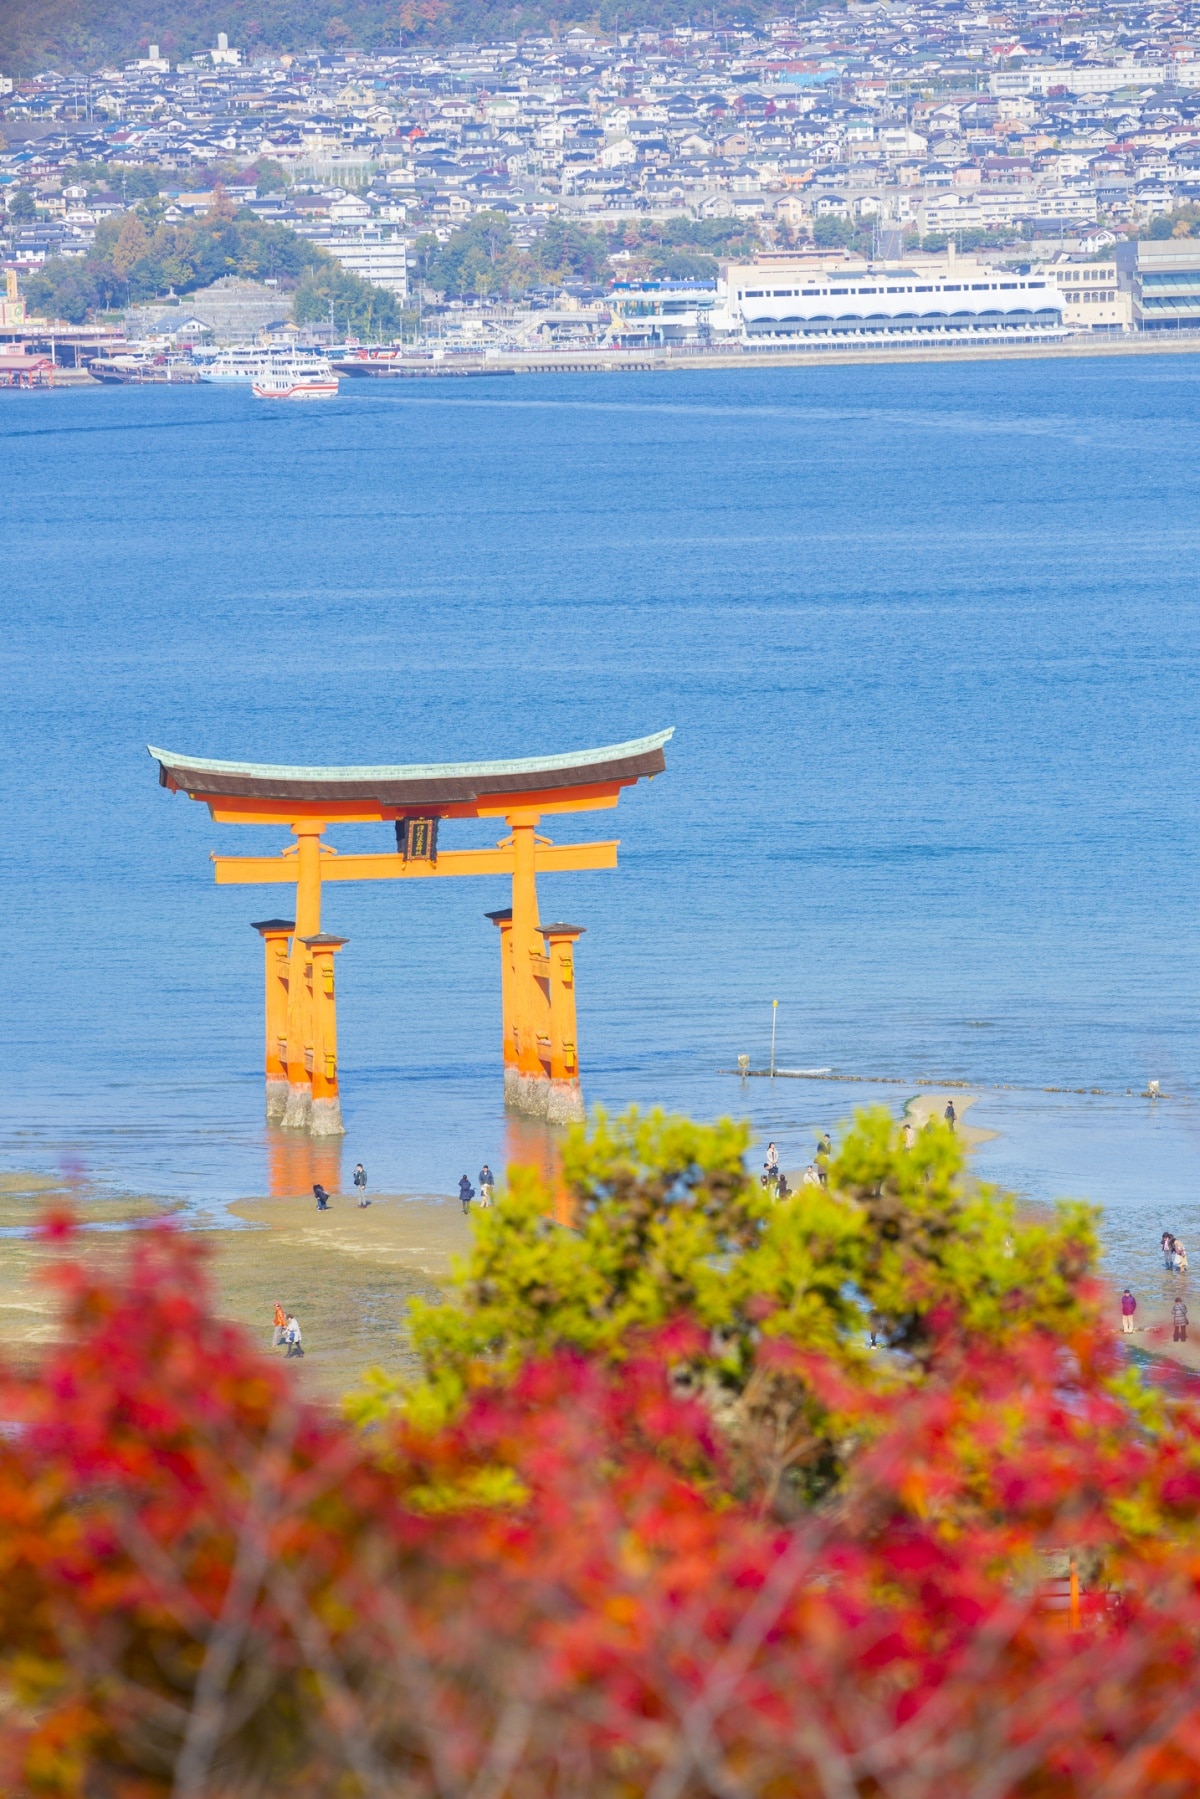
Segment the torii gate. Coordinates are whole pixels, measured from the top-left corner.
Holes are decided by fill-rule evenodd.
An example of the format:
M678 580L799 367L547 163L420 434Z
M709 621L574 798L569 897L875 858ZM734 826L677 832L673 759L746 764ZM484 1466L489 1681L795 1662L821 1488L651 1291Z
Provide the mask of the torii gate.
M512 876L512 907L486 914L500 930L505 1104L514 1110L560 1123L582 1117L574 986L574 946L583 928L561 923L539 924L536 874L616 867L618 841L556 846L536 834L542 815L615 808L621 789L663 771L670 728L651 737L563 756L480 763L386 767L289 767L206 760L148 747L159 766L161 785L207 804L215 822L289 826L297 841L276 857L213 857L217 884L291 883L296 888L294 917L257 922L265 947L266 1108L268 1121L320 1135L342 1134L336 1039L334 957L347 940L321 930L321 890L324 882L507 874ZM328 824L394 821L397 850L383 854L342 855L320 840ZM492 850L438 850L438 827L442 818L505 818L511 834Z

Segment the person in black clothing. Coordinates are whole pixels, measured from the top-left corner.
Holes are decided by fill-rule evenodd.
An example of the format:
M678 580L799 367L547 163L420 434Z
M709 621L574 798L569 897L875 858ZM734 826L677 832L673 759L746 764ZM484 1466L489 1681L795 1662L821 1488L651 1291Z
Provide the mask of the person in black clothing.
M319 1183L313 1183L313 1192L316 1198L318 1211L323 1211L329 1209L328 1202L329 1196L325 1188Z
M952 1098L947 1104L944 1113L944 1118L950 1129L954 1132L956 1125L956 1111Z
M365 1169L361 1162L356 1165L353 1178L354 1186L360 1190L359 1208L368 1206L370 1203L366 1196L367 1179Z
M468 1214L470 1202L474 1197L474 1189L465 1173L460 1179L459 1188L459 1194L464 1215Z

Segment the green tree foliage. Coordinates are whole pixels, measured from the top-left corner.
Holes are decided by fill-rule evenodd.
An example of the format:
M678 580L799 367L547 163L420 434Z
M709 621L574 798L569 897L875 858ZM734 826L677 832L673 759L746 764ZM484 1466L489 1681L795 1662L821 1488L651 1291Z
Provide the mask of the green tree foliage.
M436 238L422 237L415 246L419 267L426 282L436 290L452 294L507 295L521 283L521 256L513 247L511 225L504 213L487 211L476 214L441 246Z
M834 214L827 214L813 221L813 238L816 245L822 248L845 247L859 254L869 255L873 247L873 235L870 225L851 221Z
M552 1223L553 1202L531 1170L516 1170L498 1208L479 1215L471 1257L457 1271L452 1301L412 1306L412 1335L425 1370L425 1383L404 1402L423 1420L451 1415L480 1380L510 1377L530 1357L566 1347L620 1359L629 1354L648 1332L686 1313L707 1331L706 1347L687 1368L745 1454L747 1478L771 1492L820 1493L839 1478L845 1455L840 1405L810 1385L792 1361L774 1368L762 1345L823 1357L858 1389L885 1391L924 1380L951 1339L1002 1344L1013 1330L1039 1327L1060 1333L1077 1327L1089 1303L1084 1282L1097 1254L1091 1213L1077 1205L1063 1206L1048 1223L1019 1220L1014 1201L966 1178L959 1140L941 1125L927 1131L908 1149L886 1109L862 1112L830 1164L828 1189L808 1185L778 1204L745 1167L749 1129L725 1120L711 1127L637 1110L569 1135L563 1173L575 1220L571 1230ZM378 1378L358 1414L367 1420L398 1395ZM884 1351L871 1353L868 1331Z
M156 172L146 167L132 167L123 178L122 190L125 198L131 201L157 198L160 190L160 178Z
M352 334L367 339L391 339L401 333L403 320L400 302L392 292L369 283L343 269L330 258L306 272L295 294L292 313L297 323L332 323L336 335Z
M399 305L392 294L343 271L325 252L284 227L260 220L246 209L232 218L233 207L219 199L197 223L168 223L160 206L148 205L102 221L87 259L50 259L26 281L26 297L32 312L79 322L97 310L150 300L171 290L182 296L227 275L280 283L282 308L295 288L297 321L327 320L332 296L340 330L354 329L365 335L390 336L399 328Z
M604 32L655 29L693 17L684 0L549 0L397 0L253 0L121 0L22 0L0 8L0 69L26 75L46 67L83 70L129 59L155 40L171 60L189 57L215 44L218 30L228 30L234 43L251 54L257 50L303 51L317 44L334 50L353 45L369 49L421 42L512 39L531 33L546 35L578 23L599 26ZM764 0L743 0L736 10L717 14L720 20L776 16Z
M628 251L636 259L629 269L630 276L655 280L713 280L718 273L718 257L729 258L752 255L760 246L759 234L734 218L699 220L681 217L660 223L656 221L633 221L618 229L615 247Z
M466 294L510 298L542 285L558 286L571 279L603 284L612 273L607 259L614 245L603 232L589 233L574 223L552 218L540 236L525 250L515 244L511 225L505 213L486 211L477 214L453 233L444 246L433 236L419 237L414 246L414 262L420 278L436 291L457 296Z
M1153 240L1162 240L1200 236L1200 207L1193 203L1189 203L1170 212L1157 214L1141 235ZM1111 259L1111 250L1102 253Z
M27 224L37 217L37 208L33 197L28 189L21 188L11 195L7 209L10 219L19 224Z
M632 222L610 231L589 231L576 223L554 217L526 250L516 246L508 217L500 212L481 212L457 229L443 246L432 234L418 239L412 252L418 277L436 291L452 295L493 295L507 299L540 287L556 287L572 281L602 285L613 276L613 254L626 250L635 260L624 268L639 279L714 279L719 265L714 251L727 256L748 253L759 241L740 221L675 219L664 224Z
M31 315L62 319L73 324L82 324L93 313L116 303L119 281L110 268L106 284L97 263L76 258L56 258L47 260L25 283L25 296Z
M719 264L716 258L699 251L661 249L651 254L650 273L652 279L664 280L695 280L710 281L717 277Z

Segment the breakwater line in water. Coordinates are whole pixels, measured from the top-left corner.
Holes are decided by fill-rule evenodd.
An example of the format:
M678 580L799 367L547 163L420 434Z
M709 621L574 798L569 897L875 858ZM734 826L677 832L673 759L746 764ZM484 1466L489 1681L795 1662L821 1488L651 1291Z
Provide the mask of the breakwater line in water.
M743 1079L789 1079L865 1085L891 1085L1018 1093L1070 1094L1109 1097L1141 1097L1154 1102L1172 1098L1172 1094L1150 1089L1086 1087L985 1082L956 1078L941 1079L927 1076L903 1077L856 1073L839 1073L829 1069L739 1069L720 1068L717 1073Z

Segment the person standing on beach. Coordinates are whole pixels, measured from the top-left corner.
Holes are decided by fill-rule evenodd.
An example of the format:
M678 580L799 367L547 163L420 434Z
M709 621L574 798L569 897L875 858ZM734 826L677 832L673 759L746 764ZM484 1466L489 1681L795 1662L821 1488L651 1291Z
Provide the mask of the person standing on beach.
M287 1322L287 1315L280 1303L276 1301L274 1313L272 1347L279 1347L283 1341Z
M287 1344L286 1357L290 1359L298 1357L302 1358L304 1354L300 1326L294 1314L287 1314L287 1318L283 1341Z
M916 1140L916 1130L912 1121L906 1117L903 1126L902 1133L903 1145L906 1150L912 1149Z
M1161 1249L1165 1268L1170 1271L1173 1265L1174 1234L1164 1229L1161 1240Z
M764 1164L764 1169L768 1185L777 1182L779 1172L778 1163L778 1155L775 1143L773 1141L768 1144Z
M474 1197L474 1190L465 1172L459 1182L459 1195L464 1216L468 1214L470 1202Z
M1177 1296L1172 1307L1173 1333L1173 1341L1179 1343L1187 1341L1188 1315L1186 1304L1181 1296Z
M494 1179L489 1165L485 1162L479 1173L479 1200L481 1209L492 1207L494 1198Z
M953 1100L949 1099L944 1112L944 1118L951 1131L954 1132L956 1128L956 1111Z
M364 1207L370 1203L366 1196L367 1178L364 1166L360 1161L355 1168L353 1178L353 1185L360 1191L359 1206Z
M1121 1302L1122 1332L1130 1335L1134 1330L1133 1318L1137 1308L1137 1302L1130 1289L1126 1287L1123 1292Z

